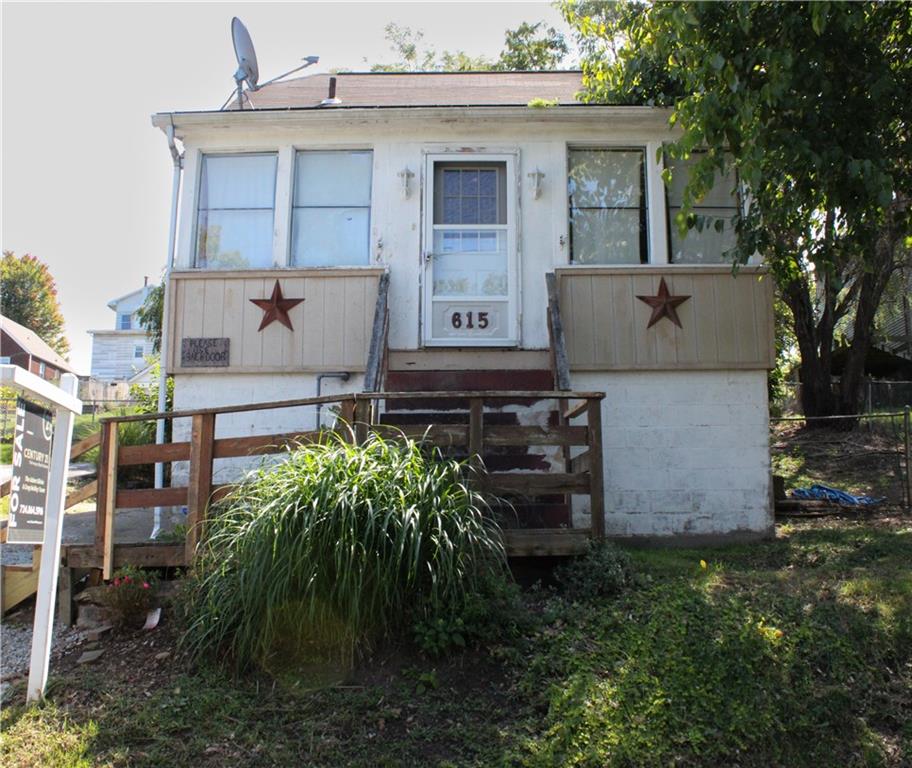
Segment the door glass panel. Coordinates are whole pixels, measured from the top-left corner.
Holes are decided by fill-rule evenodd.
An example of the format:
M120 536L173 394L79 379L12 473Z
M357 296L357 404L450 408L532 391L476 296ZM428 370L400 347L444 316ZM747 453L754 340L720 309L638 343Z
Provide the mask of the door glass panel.
M435 162L433 176L432 233L429 287L431 337L435 340L449 340L461 343L494 343L499 339L508 339L512 331L509 270L507 192L507 164L503 162Z

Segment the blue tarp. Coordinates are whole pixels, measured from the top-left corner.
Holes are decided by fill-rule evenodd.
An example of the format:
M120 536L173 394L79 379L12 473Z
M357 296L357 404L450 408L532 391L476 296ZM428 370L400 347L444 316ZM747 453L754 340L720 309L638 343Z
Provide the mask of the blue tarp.
M844 491L815 483L809 488L796 488L791 491L791 497L796 499L828 501L845 506L863 506L881 504L886 497L877 498L869 496L855 496Z

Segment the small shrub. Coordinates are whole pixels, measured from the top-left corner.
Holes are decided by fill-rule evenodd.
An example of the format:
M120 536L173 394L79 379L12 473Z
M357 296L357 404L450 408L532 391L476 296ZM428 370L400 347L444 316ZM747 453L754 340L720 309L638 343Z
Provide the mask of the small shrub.
M612 543L605 541L592 541L585 555L561 566L555 572L555 579L569 598L576 600L587 600L613 596L619 594L634 583L634 573L632 563L628 555Z
M446 613L420 617L415 623L413 629L416 644L421 652L433 658L459 651L469 646L478 646L512 642L529 630L533 623L532 615L523 600L518 586L504 574L488 573L481 576L476 591L467 595L461 603L447 607Z
M102 594L103 603L111 613L112 623L119 628L137 628L142 625L149 610L155 606L157 599L157 580L154 575L141 569L129 566L116 572Z
M411 440L386 441L374 434L362 445L353 445L331 435L322 443L292 450L283 464L260 467L214 510L203 548L199 552L183 645L193 658L228 658L237 669L331 656L350 660L373 641L407 628L409 619L442 615L475 591L483 573L504 571L505 558L500 534L483 497L464 479L469 467Z

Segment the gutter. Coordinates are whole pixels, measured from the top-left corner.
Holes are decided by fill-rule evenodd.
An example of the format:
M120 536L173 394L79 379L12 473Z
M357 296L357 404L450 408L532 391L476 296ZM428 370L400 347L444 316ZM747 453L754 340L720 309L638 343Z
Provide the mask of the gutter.
M159 389L158 394L158 413L165 412L167 391L167 363L169 351L169 337L166 326L168 321L170 294L168 286L174 259L178 210L183 163L183 153L178 150L175 141L175 127L172 120L165 129L173 166L171 204L167 257L163 280L163 308L161 328ZM154 511L154 522L150 538L155 539L160 534L162 506L155 506ZM155 489L163 488L164 478L164 464L159 462L155 464ZM156 421L156 445L164 444L165 420L161 419Z

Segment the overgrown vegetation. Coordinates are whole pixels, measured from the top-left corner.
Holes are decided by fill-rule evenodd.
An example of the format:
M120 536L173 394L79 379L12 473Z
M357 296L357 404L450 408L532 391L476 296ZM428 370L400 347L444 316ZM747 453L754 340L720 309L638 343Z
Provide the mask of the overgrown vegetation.
M443 458L426 446L408 440L386 441L375 434L360 447L330 435L323 444L298 447L281 465L264 467L251 475L215 512L198 565L195 588L190 593L186 647L194 659L225 658L239 669L331 654L349 661L372 642L404 628L409 618L420 619L460 610L485 576L504 570L504 555L499 533L481 495L466 481L467 465Z
M629 555L611 542L590 542L588 552L582 557L573 560L557 569L556 578L564 593L570 600L590 600L613 597L634 584L633 568Z
M174 660L156 661L167 625L153 633L109 644L104 669L72 665L52 680L49 706L25 713L22 690L2 714L2 765L33 766L36 756L55 755L41 764L119 766L370 766L594 766L720 766L814 768L910 765L912 759L912 525L907 517L861 523L837 520L782 526L775 542L707 550L640 550L628 552L638 583L615 597L583 601L541 588L522 595L526 623L514 638L445 658L423 659L406 648L381 653L351 673L343 683L315 688L306 677L282 685L256 676L238 679L210 670L189 672Z

